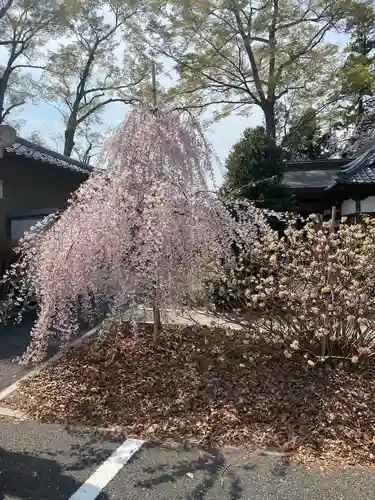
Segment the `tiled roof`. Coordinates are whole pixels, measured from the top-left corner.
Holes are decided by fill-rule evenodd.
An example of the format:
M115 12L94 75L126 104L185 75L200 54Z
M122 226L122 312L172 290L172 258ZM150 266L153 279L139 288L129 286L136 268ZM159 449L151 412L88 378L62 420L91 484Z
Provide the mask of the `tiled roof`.
M320 188L324 189L328 186L333 183L340 169L343 165L347 164L349 160L341 159L333 159L329 160L320 160L310 161L292 162L287 164L283 176L284 183L293 189L303 189Z
M17 136L15 144L5 148L6 153L11 156L18 156L35 160L35 161L39 161L49 166L62 168L81 175L86 176L93 170L92 166L68 157L22 138L18 137Z
M375 145L366 152L354 160L344 167L341 168L333 182L327 189L331 188L338 184L375 184Z

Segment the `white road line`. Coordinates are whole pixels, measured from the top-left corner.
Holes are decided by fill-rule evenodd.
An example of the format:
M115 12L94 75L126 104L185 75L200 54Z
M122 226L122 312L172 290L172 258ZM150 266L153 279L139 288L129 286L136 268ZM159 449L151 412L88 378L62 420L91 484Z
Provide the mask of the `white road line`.
M115 451L87 480L68 500L95 500L107 485L130 459L141 447L145 441L134 439L127 439L123 444L118 447Z

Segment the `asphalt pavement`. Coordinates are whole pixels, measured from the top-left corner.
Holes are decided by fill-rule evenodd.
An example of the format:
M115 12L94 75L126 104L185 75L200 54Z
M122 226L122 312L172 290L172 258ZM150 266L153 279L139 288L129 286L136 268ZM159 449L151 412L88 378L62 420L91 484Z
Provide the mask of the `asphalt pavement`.
M7 324L0 324L0 391L8 386L27 373L28 369L18 363L13 362L15 358L22 355L25 351L30 341L30 333L35 317L33 314L29 314L20 324L16 325L9 321Z
M307 498L311 500L365 500L375 499L375 473L361 470L339 471L327 475L314 471L307 471L290 463L287 457L254 455L239 449L221 449L207 450L196 446L173 443L144 443L129 460L118 461L117 452L127 437L111 432L79 427L69 427L19 420L0 416L0 500L116 500L278 500L299 500ZM23 353L29 341L29 332L34 318L30 317L17 327L0 326L0 390L9 385L25 373L26 369L12 362L13 357ZM88 484L90 494L80 493Z
M268 456L253 455L243 450L229 449L205 450L197 446L174 443L152 443L146 442L120 470L98 495L97 500L171 500L300 500L306 498L310 500L363 500L375 498L375 474L364 471L335 472L329 475L308 471L290 464L287 458ZM112 433L76 427L67 428L62 426L11 420L4 417L0 422L0 500L68 500L84 484L90 481L92 475L113 453L124 442L124 437Z
M101 432L90 431L80 428L66 428L62 426L42 424L31 422L17 422L8 418L3 418L0 422L0 500L68 500L90 476L111 454L124 440ZM106 500L110 497L103 493L102 499Z
M23 318L21 323L16 324L10 319L6 324L0 323L0 391L9 386L28 372L33 367L25 367L14 361L25 352L31 340L30 332L36 319L36 311L29 311ZM77 336L71 339L72 341L76 340L81 336L92 329L93 325L89 324L81 319L79 332ZM46 360L58 352L60 346L56 343L49 346L46 358Z
M357 471L335 473L331 475L324 475L317 472L310 472L290 464L287 458L264 456L253 456L241 450L217 450L205 451L197 447L187 448L181 445L158 445L146 444L131 462L125 466L104 490L103 496L99 496L98 500L109 498L113 500L137 500L141 499L164 500L172 499L184 500L305 500L362 500L375 498L375 474Z

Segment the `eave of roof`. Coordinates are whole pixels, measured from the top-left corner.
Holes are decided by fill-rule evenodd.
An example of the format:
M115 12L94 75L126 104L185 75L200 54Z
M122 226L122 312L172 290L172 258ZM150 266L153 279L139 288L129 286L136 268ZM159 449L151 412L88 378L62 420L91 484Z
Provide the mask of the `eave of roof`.
M92 166L71 158L39 145L18 136L14 144L5 148L6 154L12 156L17 156L34 160L39 161L48 166L62 168L74 173L87 177L93 170Z
M305 160L300 161L296 160L287 162L284 169L286 171L300 171L323 170L337 170L351 161L347 159L337 159L332 159Z
M295 161L287 163L284 169L283 179L285 184L297 192L309 190L315 190L319 189L323 192L333 181L342 166L347 164L350 160L344 159L327 159L323 160Z

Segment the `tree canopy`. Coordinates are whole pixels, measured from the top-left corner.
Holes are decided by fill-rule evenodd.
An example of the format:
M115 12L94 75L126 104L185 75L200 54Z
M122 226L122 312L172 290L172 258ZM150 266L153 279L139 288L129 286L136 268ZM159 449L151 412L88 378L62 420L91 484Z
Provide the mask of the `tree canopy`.
M49 52L46 67L41 84L41 95L44 100L53 104L61 113L64 129L64 141L63 154L70 156L78 141L83 145L82 158L89 160L92 153L93 143L98 136L95 130L101 123L101 115L106 105L116 102L126 104L139 101L142 85L150 72L141 53L135 54L130 46L126 47L122 56L123 64L119 63L116 56L120 42L127 33L126 24L129 19L137 15L141 9L141 2L127 2L120 4L113 2L84 0L81 4L78 11L66 26L67 42L62 43L54 50Z
M275 139L277 131L276 113L280 102L288 109L296 107L296 102L313 105L323 98L326 104L337 98L335 81L337 46L325 40L327 33L343 21L346 11L345 2L334 0L305 0L297 2L286 0L263 0L247 2L235 0L190 0L183 2L172 0L160 2L154 0L155 10L149 25L155 50L171 58L178 73L180 82L171 92L171 97L176 97L191 108L203 109L215 104L217 117L236 111L248 113L254 105L260 108L264 117L266 134Z
M356 145L364 129L359 123L369 123L374 110L374 86L375 12L371 0L253 0L245 2L241 0L98 0L41 1L31 0L0 0L0 121L15 121L25 103L47 103L57 109L62 118L58 144L58 150L90 162L97 153L104 138L104 109L113 102L128 104L150 101L151 59L156 59L158 67L164 66L164 72L160 75L159 88L166 87L163 97L175 108L206 116L205 111L210 110L212 119L216 120L237 113L250 117L255 109L260 110L266 134L289 151L289 158L315 158L341 154L341 146L336 148L337 129L341 138ZM164 85L171 70L173 79ZM337 33L343 35L338 43ZM351 154L351 147L345 154Z
M283 184L284 150L269 138L263 127L257 127L253 129L246 129L242 137L231 150L226 163L227 171L223 189L228 196L237 196L246 198L254 202L256 206L277 211L290 211L293 206L292 195L289 188Z
M47 39L51 40L64 32L64 25L71 13L64 1L46 0L20 0L16 2L7 1L0 5L0 44L5 52L4 62L0 63L0 123L9 119L9 115L16 109L36 97L34 70L42 70L44 67L42 50L45 45Z

